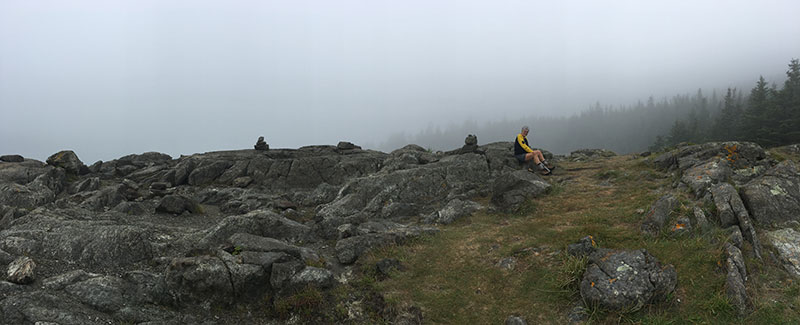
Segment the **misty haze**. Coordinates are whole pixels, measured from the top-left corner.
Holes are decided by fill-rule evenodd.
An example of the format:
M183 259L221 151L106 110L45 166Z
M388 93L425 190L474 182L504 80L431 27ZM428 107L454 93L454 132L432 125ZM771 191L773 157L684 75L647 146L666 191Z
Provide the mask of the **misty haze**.
M613 324L800 324L800 1L785 0L747 1L500 1L339 0L335 1L83 0L0 0L0 324Z
M126 154L156 151L177 155L224 149L247 148L262 134L272 147L290 148L347 141L388 152L410 142L441 151L457 148L466 134L475 133L481 143L511 140L523 124L532 124L531 141L560 154L582 147L611 146L623 152L642 150L670 127L677 115L666 116L640 137L595 143L570 143L572 132L606 132L560 123L561 130L548 129L536 120L545 117L570 117L594 110L634 108L652 97L656 103L697 92L722 97L729 86L747 92L763 74L768 83L783 84L787 62L800 54L800 29L792 14L798 6L793 1L773 2L631 3L605 4L590 2L544 3L418 2L261 2L231 5L200 1L106 3L97 1L32 3L24 1L3 1L0 5L0 109L2 113L0 152L41 159L61 149L73 149L84 161L109 160ZM454 136L435 137L437 130Z

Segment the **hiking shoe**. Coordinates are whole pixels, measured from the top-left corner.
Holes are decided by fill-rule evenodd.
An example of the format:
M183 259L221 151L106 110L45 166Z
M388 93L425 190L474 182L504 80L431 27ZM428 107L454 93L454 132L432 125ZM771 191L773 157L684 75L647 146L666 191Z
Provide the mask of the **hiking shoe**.
M552 171L557 168L556 167L555 165L547 164L546 163L546 167L550 170Z
M540 175L547 176L547 175L551 175L552 173L552 171L548 169L544 169L540 171Z

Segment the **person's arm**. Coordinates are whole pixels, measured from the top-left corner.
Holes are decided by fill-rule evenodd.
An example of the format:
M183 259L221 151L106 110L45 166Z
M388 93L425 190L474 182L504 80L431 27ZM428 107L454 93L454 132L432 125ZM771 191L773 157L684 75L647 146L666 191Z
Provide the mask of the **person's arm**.
M523 134L518 134L517 137L517 141L520 146L528 153L533 152L533 149L532 149L527 145L524 143L524 137L521 135Z

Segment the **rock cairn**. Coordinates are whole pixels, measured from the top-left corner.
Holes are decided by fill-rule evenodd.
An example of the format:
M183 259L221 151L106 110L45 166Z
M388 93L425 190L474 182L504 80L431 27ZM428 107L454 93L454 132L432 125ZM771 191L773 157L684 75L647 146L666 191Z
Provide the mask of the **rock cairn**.
M253 148L256 150L265 151L269 150L269 146L265 141L263 136L260 136L257 141Z

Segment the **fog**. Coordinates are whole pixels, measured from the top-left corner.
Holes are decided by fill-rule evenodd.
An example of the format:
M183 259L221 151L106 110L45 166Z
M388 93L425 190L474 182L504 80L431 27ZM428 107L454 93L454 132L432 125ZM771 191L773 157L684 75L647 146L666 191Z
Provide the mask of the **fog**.
M0 0L0 154L17 154L41 160L62 149L73 149L85 163L114 159L127 154L156 151L173 155L251 147L262 134L272 148L336 143L342 140L377 149L394 132L416 133L433 125L459 124L468 119L481 123L527 116L568 116L595 105L630 105L642 100L728 87L751 87L760 75L780 83L790 59L800 57L800 2L794 1L235 1L30 1ZM509 141L518 130L509 130Z

